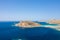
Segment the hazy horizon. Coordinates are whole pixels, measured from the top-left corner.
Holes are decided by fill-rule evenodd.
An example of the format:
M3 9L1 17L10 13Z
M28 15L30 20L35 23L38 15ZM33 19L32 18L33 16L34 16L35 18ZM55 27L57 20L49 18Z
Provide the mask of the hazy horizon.
M60 19L60 0L0 0L0 21L13 21L26 20L34 20L32 21L37 20L42 20L55 19Z

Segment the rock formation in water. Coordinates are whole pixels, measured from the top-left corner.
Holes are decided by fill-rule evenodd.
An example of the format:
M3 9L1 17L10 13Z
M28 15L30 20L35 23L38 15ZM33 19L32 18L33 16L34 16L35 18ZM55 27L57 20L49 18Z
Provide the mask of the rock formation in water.
M36 27L41 25L35 22L29 21L21 21L20 23L16 24L16 26L23 27Z
M49 20L48 23L53 24L60 24L60 20L52 19L54 20Z

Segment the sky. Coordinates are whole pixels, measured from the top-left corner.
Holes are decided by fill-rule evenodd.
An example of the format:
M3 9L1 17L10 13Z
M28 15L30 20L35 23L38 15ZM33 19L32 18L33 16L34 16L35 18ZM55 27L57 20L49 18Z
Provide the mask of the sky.
M42 20L51 19L60 19L60 0L0 0L0 21L13 21L26 20L41 20L44 19Z

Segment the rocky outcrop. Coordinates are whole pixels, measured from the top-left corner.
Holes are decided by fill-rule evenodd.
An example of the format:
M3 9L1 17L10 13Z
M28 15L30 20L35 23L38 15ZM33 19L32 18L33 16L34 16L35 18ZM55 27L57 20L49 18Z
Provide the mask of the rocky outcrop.
M51 24L60 24L60 20L52 19L54 20L49 20L48 23Z
M36 27L41 25L35 22L29 21L22 21L19 23L14 25L16 26L28 28L31 27Z

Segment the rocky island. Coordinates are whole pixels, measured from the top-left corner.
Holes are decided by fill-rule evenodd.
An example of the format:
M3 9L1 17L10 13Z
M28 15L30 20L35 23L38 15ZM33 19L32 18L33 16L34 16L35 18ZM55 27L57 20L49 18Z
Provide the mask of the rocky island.
M53 20L49 20L48 23L51 24L60 24L60 20L52 19Z
M18 27L27 28L38 27L44 27L51 28L55 29L60 30L60 20L51 20L47 22L49 23L44 25L43 25L40 23L35 22L31 21L21 21L18 23L14 25ZM50 25L52 24L58 24L56 25Z
M37 27L42 25L35 22L31 21L22 21L14 25L17 26L26 28Z

